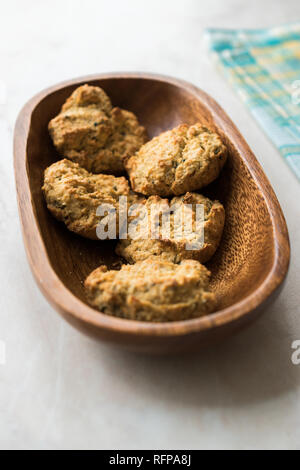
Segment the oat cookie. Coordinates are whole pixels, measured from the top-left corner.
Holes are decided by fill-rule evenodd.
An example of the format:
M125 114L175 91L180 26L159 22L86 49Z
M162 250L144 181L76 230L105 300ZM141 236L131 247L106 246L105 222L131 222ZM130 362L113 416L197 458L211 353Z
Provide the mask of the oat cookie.
M102 88L96 86L92 86L85 84L85 85L78 87L70 96L62 106L62 112L66 111L72 108L79 108L89 107L104 112L108 117L112 109L112 105L110 99Z
M130 178L132 188L137 192L147 195L171 196L176 195L181 195L189 191L195 191L207 185L217 178L226 160L227 155L226 148L218 135L209 129L198 123L189 127L183 124L154 138L145 144L131 157L126 159L125 166Z
M118 210L119 196L123 195L128 197L129 204L132 204L139 199L130 189L127 180L123 177L116 177L112 175L99 174L95 175L90 173L79 165L67 159L64 159L53 164L45 170L43 190L48 209L59 220L64 222L68 229L84 237L92 239L97 239L96 228L101 218L96 213L98 206L105 203L110 204Z
M203 265L193 260L185 260L178 264L171 263L156 256L153 256L145 260L132 265L123 265L120 271L108 270L106 266L99 267L89 275L85 282L85 286L90 304L106 314L129 319L142 321L161 322L190 319L210 313L216 308L216 297L214 293L209 292L208 288L210 273Z
M140 125L136 117L133 113L113 107L109 98L101 88L87 85L83 85L75 90L63 105L60 113L50 121L48 128L54 144L60 154L68 158L93 173L100 173L121 174L124 170L123 159L135 153L146 140L146 133L144 127Z
M134 263L146 259L152 255L159 255L165 260L177 263L185 259L194 259L204 263L208 261L214 254L219 244L222 234L225 218L225 211L223 205L218 201L213 201L197 193L187 193L183 196L173 197L170 202L157 196L152 196L142 203L147 209L142 215L139 224L140 230L134 238L130 238L119 241L116 250L117 254L121 256L130 263ZM150 211L157 207L157 214L166 212L169 208L176 206L180 210L181 218L176 218L171 212L169 220L162 217L156 219L159 224L159 228L157 232L158 239L153 239L153 231L150 233L151 227ZM203 205L204 213L204 243L202 247L192 244L198 240L199 233L195 224L196 210L196 204ZM161 229L165 227L166 230L170 227L169 233ZM187 249L187 243L189 247L194 249ZM185 204L185 212L182 211Z

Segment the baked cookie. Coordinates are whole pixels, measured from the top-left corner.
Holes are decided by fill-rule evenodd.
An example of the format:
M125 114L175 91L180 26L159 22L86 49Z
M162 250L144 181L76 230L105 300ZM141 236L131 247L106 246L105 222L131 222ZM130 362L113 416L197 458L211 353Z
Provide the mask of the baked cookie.
M60 154L77 163L89 171L96 173L120 174L124 172L123 159L135 153L146 141L146 133L144 127L140 125L134 113L117 108L113 108L109 98L101 88L87 85L83 85L75 90L62 107L61 111L55 118L50 121L48 128L54 144Z
M134 263L145 259L152 255L159 255L165 260L177 263L185 259L195 259L205 264L214 254L220 242L223 230L225 218L225 211L223 205L218 201L213 201L198 193L187 193L183 196L172 198L170 202L157 196L152 196L142 203L145 208L138 222L139 230L135 231L134 236L127 239L120 240L116 248L116 252L130 263ZM204 217L204 232L203 245L201 241L199 229L196 225L196 204L203 205ZM167 214L170 207L177 207L176 216L171 212L168 220L158 213ZM152 223L158 228L151 231ZM157 213L156 220L153 216Z
M227 158L226 148L219 136L207 128L198 123L189 127L183 124L154 138L142 146L136 154L126 159L124 163L130 178L131 185L134 191L147 195L171 196L176 195L181 195L189 191L199 190L217 178Z
M65 223L68 229L84 237L92 239L98 239L96 230L101 218L96 212L100 204L109 204L114 207L118 216L119 202L119 196L127 196L130 205L140 199L130 189L126 178L110 175L100 174L94 175L70 160L64 159L53 164L45 170L44 177L44 184L42 188L48 208L55 218ZM104 216L103 223L107 222ZM116 225L116 232L118 229L118 225Z
M96 109L102 112L108 116L110 115L112 109L112 105L110 99L102 88L95 86L91 86L86 84L77 88L66 101L63 105L61 111L64 112L72 108L82 108L87 107Z
M147 140L146 135L145 128L139 124L136 116L132 112L115 107L111 110L110 125L112 126L112 130L103 148L98 150L97 155L92 164L90 170L95 173L103 172L119 174L125 171L123 159L134 154Z
M216 305L216 297L214 293L209 292L208 288L210 273L203 265L193 260L184 260L179 265L166 261L159 257L151 256L150 258L132 265L123 265L120 271L108 270L106 266L99 267L89 275L85 282L85 286L89 303L105 314L140 321L163 322L189 319L198 317L212 312Z

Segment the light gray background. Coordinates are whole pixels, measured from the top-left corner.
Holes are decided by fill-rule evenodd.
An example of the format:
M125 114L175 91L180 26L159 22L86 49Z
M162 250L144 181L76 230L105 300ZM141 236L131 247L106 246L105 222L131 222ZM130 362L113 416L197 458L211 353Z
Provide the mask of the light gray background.
M0 365L0 448L158 448L228 449L267 448L300 449L300 367L291 363L291 342L300 338L299 299L300 282L299 269L300 248L299 235L299 183L210 60L203 42L203 29L210 26L229 27L263 27L300 19L300 0L268 1L210 0L94 1L54 0L50 2L9 0L2 6L0 20L0 79L7 89L6 100L0 88L0 210L0 286L1 290L0 339L6 342L6 365ZM235 122L260 161L278 196L288 223L292 247L292 260L288 280L281 296L260 321L244 332L215 348L190 357L174 358L139 357L92 341L81 335L62 320L47 303L35 285L25 256L17 211L12 163L12 139L14 122L21 107L36 92L59 81L87 74L111 71L148 71L171 75L191 81L213 95Z

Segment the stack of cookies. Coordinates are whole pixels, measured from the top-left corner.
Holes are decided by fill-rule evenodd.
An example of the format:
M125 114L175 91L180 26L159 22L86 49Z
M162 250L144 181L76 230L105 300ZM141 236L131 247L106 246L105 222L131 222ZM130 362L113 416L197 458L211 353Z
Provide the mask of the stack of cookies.
M56 149L63 158L45 170L43 190L47 206L55 218L65 223L68 229L84 237L99 240L99 224L110 224L112 212L116 222L114 233L119 240L115 252L125 261L120 270L108 270L106 266L101 266L91 273L85 281L88 302L103 313L128 319L159 322L191 319L213 312L217 304L217 295L209 290L210 273L204 265L214 254L220 242L225 220L225 212L221 203L210 199L197 192L218 177L227 157L227 151L220 137L210 129L198 123L191 126L183 124L148 141L146 131L132 112L114 107L106 93L99 87L85 85L76 89L62 107L61 111L49 124L49 131ZM125 219L132 229L121 230L120 221L124 211L120 201L127 201ZM199 230L192 230L198 219L198 207L202 207L201 244ZM104 216L98 209L102 207L111 207L111 214ZM154 222L155 234L148 228L152 226L154 212L157 216ZM181 226L183 221L190 220L189 229ZM184 214L184 218L178 218L175 214Z

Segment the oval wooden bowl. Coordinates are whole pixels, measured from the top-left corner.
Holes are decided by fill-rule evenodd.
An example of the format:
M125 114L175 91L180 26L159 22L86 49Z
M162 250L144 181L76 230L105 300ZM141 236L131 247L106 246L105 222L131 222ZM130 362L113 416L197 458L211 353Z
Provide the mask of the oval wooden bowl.
M288 270L290 252L287 228L279 203L262 169L244 139L228 117L215 101L204 92L185 82L170 78L149 74L128 73L90 76L60 84L40 93L25 105L18 118L15 129L14 146L14 160L19 209L25 245L30 265L39 286L46 297L59 313L74 326L91 336L136 350L155 353L181 352L188 349L193 350L234 332L254 319L278 293ZM221 244L216 254L207 265L212 273L212 288L218 292L220 300L219 310L208 316L188 321L150 324L111 317L92 309L86 302L83 281L92 270L101 264L113 265L118 259L114 253L114 242L89 241L71 233L51 216L46 207L41 190L44 169L59 158L48 135L47 124L59 111L62 104L75 88L84 83L101 86L111 98L114 105L133 111L146 127L150 138L181 123L193 124L198 121L213 127L223 138L229 149L229 158L219 179L209 186L203 193L218 199L224 204L226 211L226 223Z

